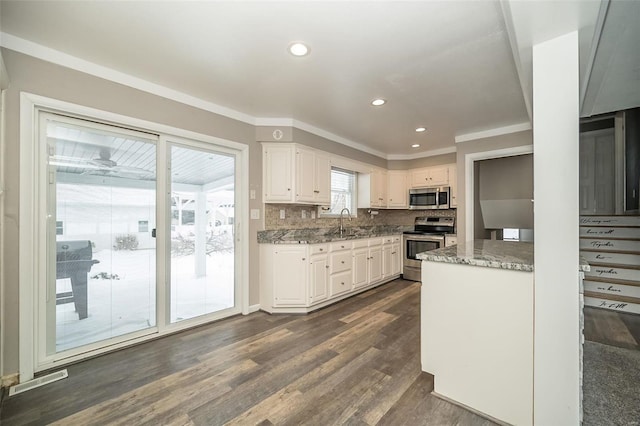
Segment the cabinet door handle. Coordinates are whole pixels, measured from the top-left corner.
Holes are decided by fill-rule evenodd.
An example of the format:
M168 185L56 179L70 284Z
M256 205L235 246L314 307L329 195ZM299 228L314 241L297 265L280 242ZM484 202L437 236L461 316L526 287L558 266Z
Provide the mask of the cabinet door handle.
M287 188L287 191L291 191L291 189L289 188Z
M344 285L346 283L342 282L341 281L341 285Z
M307 258L302 258L302 261L305 261L306 259Z
M319 251L323 251L323 248L319 248Z
M328 269L329 267L329 265L326 265L325 268Z
M314 193L318 193L319 195L320 191L318 190L314 190Z
M346 262L342 261L340 262L343 264Z

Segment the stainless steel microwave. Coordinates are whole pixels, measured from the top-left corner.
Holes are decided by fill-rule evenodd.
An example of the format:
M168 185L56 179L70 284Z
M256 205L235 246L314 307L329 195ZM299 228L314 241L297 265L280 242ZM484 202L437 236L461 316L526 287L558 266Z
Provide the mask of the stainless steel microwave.
M410 189L409 194L409 209L450 209L450 187L433 187L431 188Z

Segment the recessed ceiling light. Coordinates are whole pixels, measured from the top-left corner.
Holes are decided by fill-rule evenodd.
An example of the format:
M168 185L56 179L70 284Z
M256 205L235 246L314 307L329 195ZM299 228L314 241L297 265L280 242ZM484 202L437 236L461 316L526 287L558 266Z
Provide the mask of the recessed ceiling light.
M298 42L293 42L289 47L289 51L292 55L297 56L304 56L308 54L309 52L309 48L304 43Z
M381 106L385 104L386 102L386 100L382 99L375 99L370 103L374 106Z
M412 148L416 148L420 147L420 144L412 144L411 146Z
M426 131L426 128L424 127L419 127L414 130L417 132L422 132Z

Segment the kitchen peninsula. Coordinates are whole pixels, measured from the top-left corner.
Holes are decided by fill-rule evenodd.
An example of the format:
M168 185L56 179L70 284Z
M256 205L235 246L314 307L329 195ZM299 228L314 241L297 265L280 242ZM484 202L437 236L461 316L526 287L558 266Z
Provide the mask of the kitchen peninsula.
M422 260L421 321L421 354L422 370L434 375L434 394L509 424L528 425L533 423L534 337L534 243L477 240L446 248L422 253L416 256ZM582 264L580 270L588 269L588 265Z

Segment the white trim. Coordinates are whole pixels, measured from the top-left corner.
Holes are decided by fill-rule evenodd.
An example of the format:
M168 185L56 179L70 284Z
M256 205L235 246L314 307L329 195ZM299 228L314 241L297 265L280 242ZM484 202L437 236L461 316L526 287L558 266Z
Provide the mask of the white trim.
M263 118L257 117L255 120L255 126L264 126L287 127L294 127L294 120L291 118L281 117L283 118Z
M4 222L4 206L5 202L4 191L4 186L5 182L4 175L4 163L6 158L5 149L6 142L5 137L6 116L5 108L6 90L0 89L0 347L5 348L5 324L3 304L5 300L5 294L4 275L1 271L4 271L4 230L5 226ZM4 351L0 349L0 377L4 371ZM2 71L4 74L4 64L2 64ZM2 383L0 379L0 387L2 387ZM3 59L0 55L0 61Z
M531 83L526 80L522 62L518 43L509 1L507 0L501 0L500 4L507 34L516 70L524 101L528 116L530 121L532 120L532 105L531 101L532 91Z
M409 160L429 157L458 152L457 151L457 146L452 146L454 147L443 148L431 150L414 154L393 154L387 155L387 160Z
M590 116L593 114L593 105L595 101L591 103L591 109L587 114L584 110L585 106L586 95L590 81L593 68L604 25L610 4L610 0L602 0L600 6L595 26L595 28L588 59L586 65L585 73L582 79L582 86L580 92L580 111L581 115Z
M473 163L476 161L496 158L500 158L528 154L533 153L533 145L522 146L481 152L469 153L464 156L465 166L465 241L470 241L474 239L474 167Z
M387 155L381 151L371 148L365 145L345 138L298 120L293 119L293 126L297 128L344 145L382 158L387 160Z
M261 306L260 304L256 304L254 305L250 305L248 311L248 313L251 313L259 311Z
M34 318L35 308L34 286L36 270L38 264L37 249L33 244L36 232L36 225L34 221L34 214L37 197L37 180L33 173L38 171L37 162L34 151L35 124L34 119L36 102L31 95L21 92L20 99L20 168L19 221L20 225L19 232L19 375L21 383L32 380L34 376L35 364L34 358L35 354L34 346L35 342Z
M243 208L248 202L249 185L248 180L248 145L165 125L27 93L20 92L20 194L19 275L19 364L20 382L31 380L35 372L82 359L89 355L95 355L158 337L159 333L172 333L197 325L208 323L230 315L248 312L248 268L249 232L248 209ZM239 289L235 308L161 327L155 327L132 334L131 339L98 349L90 346L66 353L63 358L48 358L40 365L36 364L37 337L35 326L37 296L35 283L45 278L35 278L47 272L42 252L47 248L32 244L45 231L34 211L44 211L39 204L43 198L38 185L43 168L39 166L40 156L34 149L39 146L35 121L36 108L48 111L63 111L69 114L97 118L101 121L111 122L158 134L172 140L183 138L206 145L215 143L216 149L233 151L241 165L239 184L239 193L247 195L239 199L240 222L236 225L243 250L236 277Z
M455 142L458 143L466 142L479 139L498 136L530 130L533 128L530 122L525 122L516 124L477 132L460 135L455 137Z
M0 54L0 90L4 90L8 88L10 81L4 62L2 57Z

